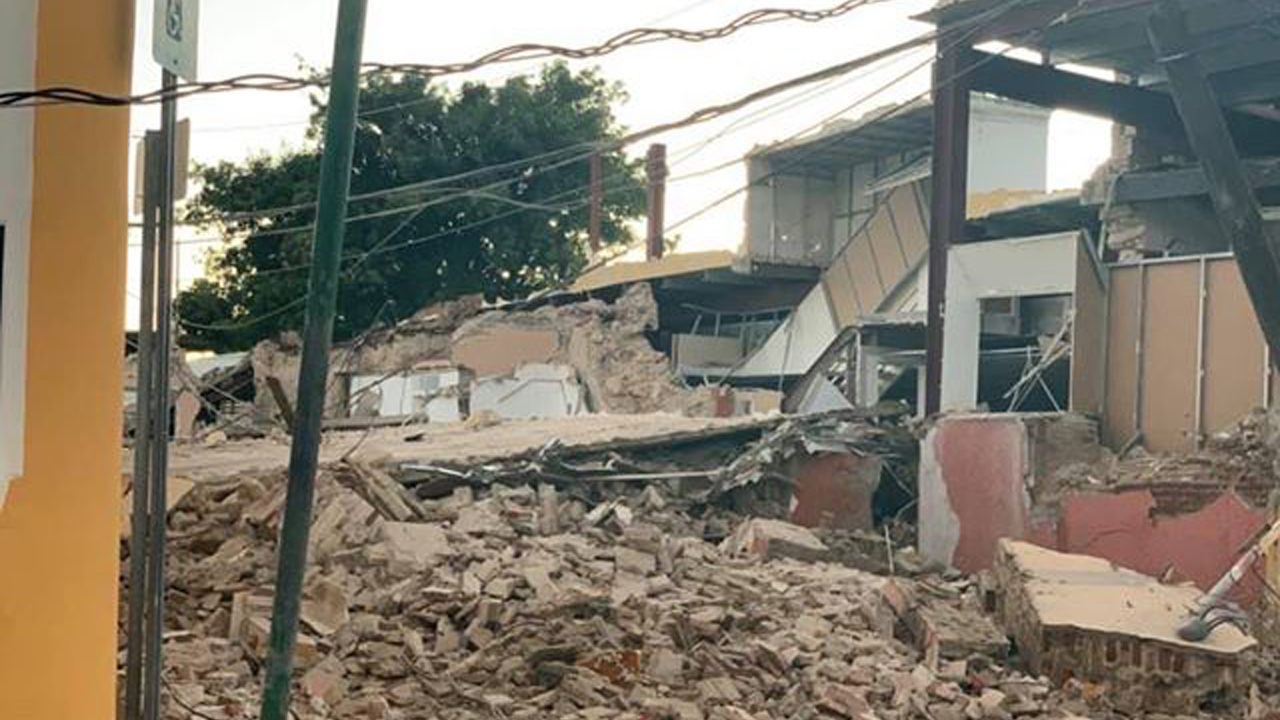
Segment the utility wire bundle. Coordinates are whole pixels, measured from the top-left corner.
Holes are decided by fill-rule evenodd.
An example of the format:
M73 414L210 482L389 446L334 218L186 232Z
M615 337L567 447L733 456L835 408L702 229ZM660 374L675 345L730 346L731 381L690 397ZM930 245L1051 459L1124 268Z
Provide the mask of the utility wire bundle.
M620 33L599 44L581 48L572 48L540 43L521 43L490 52L470 61L440 65L409 63L390 64L365 62L363 74L393 73L418 75L430 78L470 72L489 65L557 56L573 59L585 59L604 56L626 47L665 41L700 42L726 38L748 27L790 20L814 23L842 16L863 5L884 0L845 0L837 5L823 10L781 9L760 9L749 12L720 27L696 31L677 29L639 28ZM170 87L128 96L112 95L69 86L54 86L30 90L0 91L0 107L28 107L55 104L82 104L114 107L157 104L168 98L180 99L194 95L226 92L238 90L287 91L328 86L328 75L300 76L254 73L213 81L180 83Z

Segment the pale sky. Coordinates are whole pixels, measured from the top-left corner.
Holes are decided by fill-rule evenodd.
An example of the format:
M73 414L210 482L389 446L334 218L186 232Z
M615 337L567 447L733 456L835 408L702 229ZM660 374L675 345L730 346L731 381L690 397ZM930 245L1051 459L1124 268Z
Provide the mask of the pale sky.
M931 0L879 0L837 19L814 24L790 21L745 29L729 39L694 44L668 42L623 49L607 57L570 64L574 67L598 66L606 78L623 82L631 98L615 110L622 123L633 130L673 120L710 104L729 101L758 88L869 53L931 29L908 18L932 6ZM509 44L532 41L574 46L595 44L620 31L641 26L710 29L758 7L827 8L838 0L646 0L640 3L617 0L471 0L458 4L423 0L370 0L363 56L368 61L436 63L464 61ZM927 67L871 97L865 97L928 59L928 50L920 50L847 76L777 96L725 118L655 138L667 144L673 177L713 167L741 157L754 146L784 139L843 110L841 117L857 117L876 107L913 98L928 87ZM300 65L328 67L338 0L203 0L200 10L200 80L209 80L252 72L296 74ZM192 121L191 157L196 161L236 160L301 144L310 108L306 92L278 93L244 91L183 100L178 114ZM1109 123L1059 111L1051 119L1048 188L1077 187L1109 153ZM735 166L670 186L666 205L669 225L746 183L745 167ZM681 251L737 247L741 233L742 204L738 197L677 230ZM134 91L157 88L160 74L150 55L151 0L138 0ZM179 280L185 285L201 271L200 256L207 245L183 245ZM487 72L450 78L451 84L467 79L495 80L536 69L536 63L496 66ZM140 107L133 112L132 133L158 126L158 109ZM130 288L136 294L137 249L131 252ZM136 326L137 307L130 297L129 326ZM202 234L181 229L179 238Z

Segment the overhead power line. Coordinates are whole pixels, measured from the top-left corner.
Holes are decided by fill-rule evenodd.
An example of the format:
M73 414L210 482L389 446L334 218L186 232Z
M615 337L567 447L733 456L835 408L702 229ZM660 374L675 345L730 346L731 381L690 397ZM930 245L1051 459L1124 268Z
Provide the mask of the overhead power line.
M816 146L800 152L785 163L768 174L736 188L666 227L666 231L672 231L687 224L749 190L753 185L787 171L802 163L820 149ZM798 139L820 128L931 64L935 58L932 56L917 64L848 105L781 141L783 143ZM962 35L948 37L948 49L968 42L990 23L1024 2L1024 0L1009 0L993 7L968 21L969 26ZM909 109L912 103L928 97L935 88L931 88L917 94L907 101L890 107L870 118L863 119L863 128L899 115ZM1074 8L1058 16L1047 25L1024 33L1018 40L1023 41L1041 36L1051 28L1066 21L1077 10L1090 0L1079 0ZM1001 51L965 69L954 77L947 78L941 85L948 85L957 81L993 59L1014 49L1014 45L1010 44Z
M545 172L584 160L594 153L615 151L672 131L714 120L773 96L807 85L842 75L936 40L936 33L928 32L889 47L753 91L732 101L701 108L680 119L631 132L617 139L593 143L578 143L529 157L474 169L454 175L403 184L351 196L352 201L362 201L454 183L459 180L510 169L526 170L530 164L576 150L580 152L536 170L535 174ZM477 192L497 191L511 182L513 178L505 178L484 186L425 201L347 217L349 222L412 211L424 206L433 206ZM274 208L227 214L220 219L234 222L305 210L314 206L313 201ZM254 231L256 237L286 234L311 228L309 224Z
M734 101L696 111L682 120L657 126L633 133L619 140L603 144L604 147L619 147L672 129L713 119L770 96L797 87L822 80L939 39L937 32L929 32L889 48L753 92ZM356 261L347 271L352 271L372 255L388 252L463 232L527 210L517 207L487 218L398 243L389 242L412 222L412 217L402 222L367 249L345 256L342 261ZM952 45L965 41L989 22L1024 1L1010 0L971 20L973 28L961 37L948 37ZM193 327L221 330L228 330L255 324L293 309L294 304L287 304L273 310L264 317L249 318L245 322L204 326L183 321ZM264 274L293 271L308 267L307 262L258 272ZM574 188L542 200L547 203L562 197L582 192L584 188ZM842 113L882 91L882 87L862 97L852 105L843 109ZM959 80L960 75L942 80L943 85ZM875 119L887 118L902 108L896 109ZM1044 32L1044 28L1029 33L1028 37ZM721 198L710 206L721 204L726 198ZM889 85L902 80L901 76L894 79ZM1048 27L1063 20L1065 14ZM745 187L729 195L738 195ZM689 216L678 225L693 219ZM435 198L434 203L448 198ZM812 127L796 134L807 133Z
M632 133L619 140L601 146L617 147L689 124L707 121L778 93L845 73L862 66L871 64L938 39L937 33L929 32L890 47L749 93L738 100L695 111L682 120L656 126ZM524 211L517 208L453 228L446 228L430 235L395 243L390 242L422 212L421 204L401 209L415 212L367 249L349 254L343 258L344 262L355 261L356 265L346 270L353 270L373 255L397 250L465 232ZM788 141L805 134L873 97L931 61L932 56L924 62L876 89L859 97L854 103L791 136ZM310 266L306 261L259 271L256 275L268 275L298 271ZM687 222L745 190L749 186L744 186L672 226L668 226L668 230ZM546 203L586 191L587 185L558 193L542 201ZM989 20L989 14L998 15L1024 0L1010 0L978 19ZM271 311L270 317L286 312L297 305L291 305ZM574 162L585 158L590 152L561 162ZM234 329L234 325L205 328L221 330ZM451 198L435 198L429 204L445 202ZM967 36L951 40L952 45L967 40ZM959 77L944 79L944 84L956 81ZM252 318L254 325L267 318ZM701 170L686 177L693 177L702 174ZM885 113L881 119L886 118L893 113Z
M308 118L261 124L227 125L206 127L202 126L192 128L192 133L219 133L250 132L268 129L309 125L312 121ZM700 7L716 1L717 0L697 0L690 4L644 22L644 26L651 26L666 22ZM509 80L528 73L532 68L524 70L519 70L505 79ZM411 106L420 101L398 104L398 106L405 107Z
M701 30L687 30L672 28L636 28L619 33L599 44L578 48L539 43L521 43L496 50L469 61L447 64L389 63L365 63L363 75L387 73L411 74L431 78L470 72L491 65L553 57L584 59L609 55L623 48L667 41L694 43L723 39L749 27L784 21L816 23L842 16L864 5L888 0L844 0L837 5L821 10L766 8L751 11L722 26ZM157 104L165 99L242 90L288 91L327 86L328 75L305 77L263 73L253 73L213 81L180 83L171 87L132 95L114 95L72 86L53 86L28 90L0 91L0 108L29 107L53 104L81 104L113 107Z
M373 70L436 76L470 72L488 65L537 59L556 56L572 59L583 59L604 56L626 47L672 40L693 43L726 38L748 27L790 20L814 23L842 16L863 5L884 0L847 0L823 10L783 9L770 8L753 10L720 27L697 31L655 28L636 28L619 33L597 45L580 48L534 43L519 44L488 53L468 62L443 65L367 63L366 67Z

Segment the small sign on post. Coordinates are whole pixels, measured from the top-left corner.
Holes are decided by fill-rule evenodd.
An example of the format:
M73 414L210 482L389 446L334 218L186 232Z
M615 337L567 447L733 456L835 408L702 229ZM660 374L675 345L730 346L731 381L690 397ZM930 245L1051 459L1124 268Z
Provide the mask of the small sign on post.
M197 71L198 0L154 0L153 40L153 58L160 65L182 79L192 82L196 81Z

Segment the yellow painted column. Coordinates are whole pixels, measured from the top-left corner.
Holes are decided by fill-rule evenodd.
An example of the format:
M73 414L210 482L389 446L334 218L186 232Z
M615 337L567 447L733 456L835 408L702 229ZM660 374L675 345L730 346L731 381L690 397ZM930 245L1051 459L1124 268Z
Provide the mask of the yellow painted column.
M106 720L115 716L116 625L120 494L123 316L126 259L128 110L78 106L50 106L35 111L29 267L24 472L12 484L0 515L0 718L18 720ZM71 85L111 93L128 92L132 56L133 0L39 0L36 4L35 85Z

